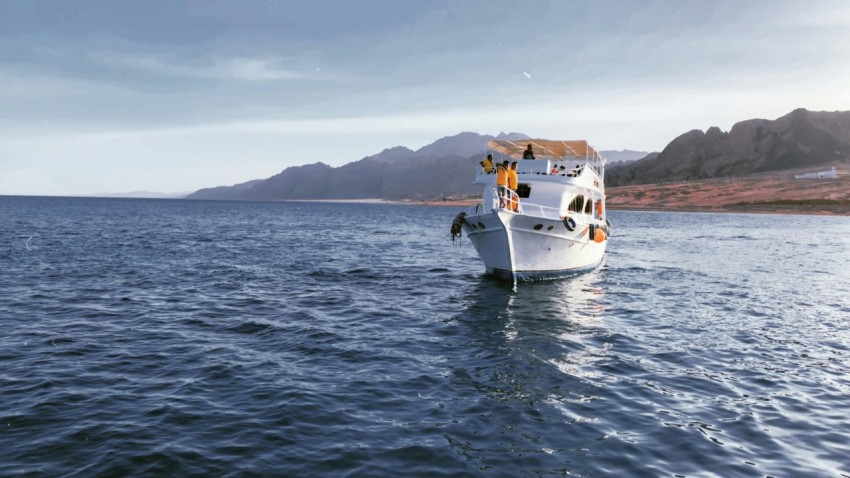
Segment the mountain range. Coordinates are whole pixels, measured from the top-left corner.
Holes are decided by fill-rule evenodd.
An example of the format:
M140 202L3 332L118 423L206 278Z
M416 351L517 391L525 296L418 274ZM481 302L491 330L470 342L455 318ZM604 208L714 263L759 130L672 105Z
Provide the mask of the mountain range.
M738 122L727 133L714 126L705 131L692 130L674 139L659 154L627 150L599 152L610 161L606 174L606 185L611 186L748 175L755 173L812 167L850 160L850 112L814 112L798 109L776 120L754 119ZM476 167L485 154L487 142L492 139L524 140L529 137L521 133L501 133L496 136L465 132L454 136L445 137L415 151L401 146L386 149L379 153L339 167L332 167L321 162L287 168L270 178L254 180L239 184L203 189L188 195L190 199L268 200L313 199L345 199L430 200L445 197L477 194L480 190L471 183Z
M528 139L526 135L519 133L501 133L496 136L465 132L457 135L442 138L415 151L401 146L386 149L379 153L339 167L332 167L321 162L287 168L278 174L264 180L255 180L235 185L200 190L187 196L188 199L288 200L293 199L355 199L376 198L392 200L412 199L421 200L476 193L478 189L472 183L476 168L486 153L486 143L493 139L517 140Z
M613 186L725 177L737 177L760 173L820 166L850 160L850 112L813 112L802 109L797 109L775 120L752 119L736 123L727 133L715 126L705 131L693 130L683 134L671 141L661 152L630 163L614 165L606 171L606 185Z

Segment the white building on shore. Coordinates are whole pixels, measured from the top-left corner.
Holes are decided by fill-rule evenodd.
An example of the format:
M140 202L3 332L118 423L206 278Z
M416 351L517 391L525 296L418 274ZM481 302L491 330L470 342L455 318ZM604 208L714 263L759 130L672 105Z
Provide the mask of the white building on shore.
M837 174L836 167L832 167L831 171L825 171L796 175L795 176L796 179L807 179L830 178L837 178Z

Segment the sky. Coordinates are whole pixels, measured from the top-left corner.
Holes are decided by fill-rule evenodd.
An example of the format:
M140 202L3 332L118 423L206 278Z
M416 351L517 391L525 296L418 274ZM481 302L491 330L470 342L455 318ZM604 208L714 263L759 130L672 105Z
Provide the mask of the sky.
M226 1L3 0L0 4L0 195L79 195L141 191L175 193L269 177L288 167L316 162L339 166L399 144L415 150L440 138L467 131L489 134L516 132L548 139L586 139L599 150L659 151L682 132L716 126L726 131L736 122L752 118L774 119L800 107L812 110L850 110L850 1L723 1L488 0Z

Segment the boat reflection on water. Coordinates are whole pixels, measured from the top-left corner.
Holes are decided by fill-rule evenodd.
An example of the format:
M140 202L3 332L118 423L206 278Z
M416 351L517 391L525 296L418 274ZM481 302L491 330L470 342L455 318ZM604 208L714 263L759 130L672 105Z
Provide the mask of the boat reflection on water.
M468 297L472 299L459 319L477 327L501 327L504 331L504 337L509 340L520 339L523 332L531 336L543 335L570 340L576 337L577 330L601 326L605 311L604 289L600 283L604 268L604 264L601 269L555 281L543 281L519 285L506 283L484 276Z
M516 287L484 277L467 297L469 301L456 318L459 325L469 330L460 334L465 342L456 351L451 361L455 385L476 391L470 398L476 406L493 407L495 401L504 416L499 425L510 428L519 415L547 416L559 423L581 423L593 428L582 431L598 437L605 411L598 401L601 390L609 381L609 375L603 371L610 356L612 334L605 324L606 307L604 278L606 269L604 263L600 269L561 280L525 283ZM527 437L535 434L533 429L505 434L505 447L524 445ZM573 440L565 435L557 440L559 444L551 449L573 446Z
M604 263L600 269L561 280L526 283L516 286L483 277L470 296L471 301L456 319L472 328L477 345L492 353L483 354L497 360L510 360L546 373L591 379L597 376L597 362L603 359L610 348L607 338L611 333L604 327L605 307L605 291L602 281L605 270Z

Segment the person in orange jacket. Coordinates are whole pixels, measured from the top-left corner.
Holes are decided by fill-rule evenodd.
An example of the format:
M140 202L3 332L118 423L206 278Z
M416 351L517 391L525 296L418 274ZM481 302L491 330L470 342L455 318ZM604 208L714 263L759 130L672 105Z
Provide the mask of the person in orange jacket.
M482 167L484 173L487 174L491 174L493 171L493 159L491 154L488 154L485 160L480 162L480 164Z
M508 177L508 173L507 169L508 161L504 161L504 163L497 163L496 174L496 180L497 192L499 199L499 207L504 209L505 205L505 199Z
M512 164L507 176L507 187L514 193L511 195L510 208L512 211L517 212L518 210L518 197L516 193L518 186L518 182L517 163L515 160Z

